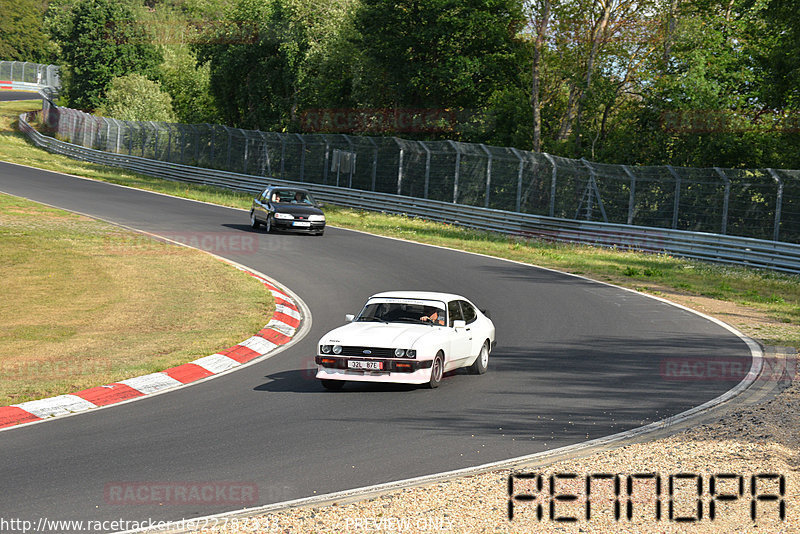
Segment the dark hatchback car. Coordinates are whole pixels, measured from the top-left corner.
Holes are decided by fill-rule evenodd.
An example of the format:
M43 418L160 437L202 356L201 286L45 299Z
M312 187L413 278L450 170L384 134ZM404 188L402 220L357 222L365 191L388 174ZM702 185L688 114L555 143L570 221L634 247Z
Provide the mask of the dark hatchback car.
M270 186L254 199L252 205L250 213L250 221L252 229L257 229L263 224L268 233L274 230L297 231L320 235L324 234L325 224L325 217L322 211L309 192L303 189L290 187Z

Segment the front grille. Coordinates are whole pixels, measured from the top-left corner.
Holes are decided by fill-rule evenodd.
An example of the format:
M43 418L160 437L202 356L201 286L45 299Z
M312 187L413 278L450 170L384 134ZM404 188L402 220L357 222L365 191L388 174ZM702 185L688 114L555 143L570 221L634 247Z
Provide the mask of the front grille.
M382 358L394 358L394 348L388 348L362 347L354 346L342 346L341 356L373 357ZM365 354L364 351L371 351L371 354Z

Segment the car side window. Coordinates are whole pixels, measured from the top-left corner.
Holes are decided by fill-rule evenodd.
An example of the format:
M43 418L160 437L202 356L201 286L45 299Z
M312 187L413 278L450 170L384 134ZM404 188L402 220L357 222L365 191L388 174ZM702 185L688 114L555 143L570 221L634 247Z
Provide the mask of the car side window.
M477 318L477 314L474 308L471 304L467 302L462 300L463 301L459 301L464 319L467 324L474 322Z
M261 193L259 200L262 202L267 202L268 198L268 194L269 190L268 189Z
M448 303L448 325L453 328L455 320L463 320L463 317L458 301L452 301Z

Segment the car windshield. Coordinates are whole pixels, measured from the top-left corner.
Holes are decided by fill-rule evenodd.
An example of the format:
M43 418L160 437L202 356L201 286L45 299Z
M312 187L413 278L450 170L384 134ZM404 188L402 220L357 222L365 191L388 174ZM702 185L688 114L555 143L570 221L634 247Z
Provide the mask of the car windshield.
M355 321L359 322L377 322L446 325L446 320L445 304L439 301L408 299L395 299L385 298L383 299L370 299Z
M300 190L291 190L287 189L285 190L274 190L272 193L272 202L283 204L297 204L315 206L315 202L310 193Z

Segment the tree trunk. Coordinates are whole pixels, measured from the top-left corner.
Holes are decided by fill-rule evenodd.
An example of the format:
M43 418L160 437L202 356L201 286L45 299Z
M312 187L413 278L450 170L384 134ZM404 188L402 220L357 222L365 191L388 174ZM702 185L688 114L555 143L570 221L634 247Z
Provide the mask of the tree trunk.
M537 26L537 30L533 53L532 70L531 102L533 117L533 152L541 152L541 112L540 89L540 79L541 73L540 69L541 53L542 46L546 35L549 22L551 5L550 0L544 0L542 4L541 18Z
M606 30L611 13L613 4L613 0L605 0L602 4L603 11L600 19L592 34L592 45L587 60L587 64L585 80L585 86L577 102L575 127L576 135L576 155L580 157L581 143L581 126L583 106L584 101L587 94L590 90L592 74L595 60L599 52L601 40L605 37Z

